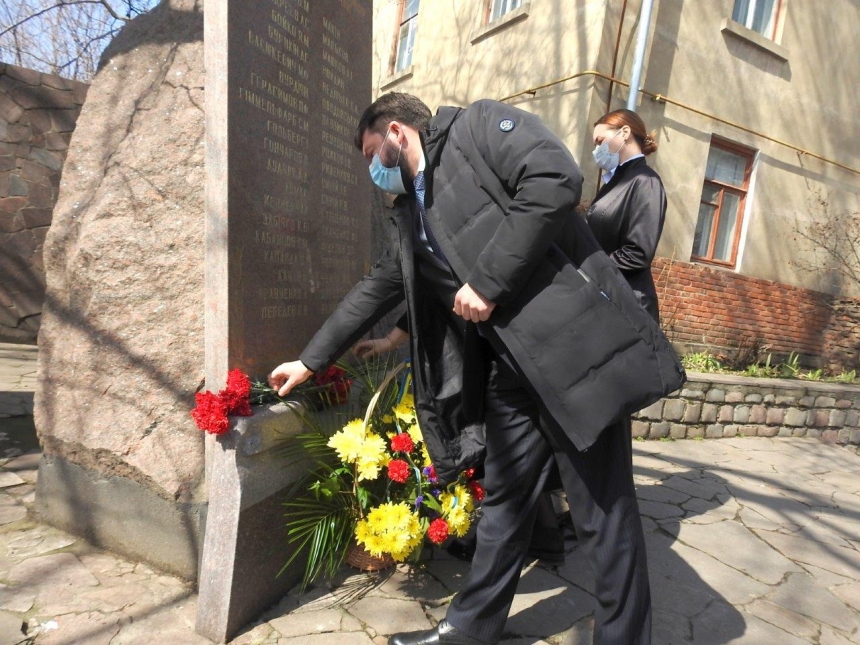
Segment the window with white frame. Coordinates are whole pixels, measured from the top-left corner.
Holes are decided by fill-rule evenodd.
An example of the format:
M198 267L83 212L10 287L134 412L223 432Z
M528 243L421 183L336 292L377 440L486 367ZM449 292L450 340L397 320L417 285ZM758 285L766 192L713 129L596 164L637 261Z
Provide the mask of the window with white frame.
M735 0L732 20L772 40L776 40L777 21L783 0Z
M691 259L734 267L737 261L737 251L753 161L755 152L745 147L715 138L712 142L707 163L692 251Z
M408 68L412 63L412 56L417 28L417 18L420 0L404 0L402 4L402 9L397 36L395 60L393 72L396 73Z
M488 22L491 22L520 7L522 3L522 0L490 0L488 18Z

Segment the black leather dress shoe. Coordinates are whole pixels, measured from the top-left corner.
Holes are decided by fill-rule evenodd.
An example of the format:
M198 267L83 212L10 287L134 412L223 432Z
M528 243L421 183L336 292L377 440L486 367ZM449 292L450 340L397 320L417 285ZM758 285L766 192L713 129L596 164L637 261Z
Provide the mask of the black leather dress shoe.
M491 645L472 638L459 631L443 619L435 628L428 630L396 634L389 639L389 645Z

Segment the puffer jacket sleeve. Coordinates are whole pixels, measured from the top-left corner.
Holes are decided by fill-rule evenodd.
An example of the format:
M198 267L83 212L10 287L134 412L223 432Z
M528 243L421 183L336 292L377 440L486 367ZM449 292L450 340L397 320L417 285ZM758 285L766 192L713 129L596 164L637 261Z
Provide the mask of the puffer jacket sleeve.
M582 175L571 154L560 140L534 115L495 101L477 101L466 112L468 126L481 156L512 197L503 221L480 255L466 282L483 296L501 306L510 302L518 293L555 240L568 217L572 217L581 195Z
M309 369L315 372L322 370L336 360L368 331L378 321L404 300L405 295L399 257L387 250L374 265L369 273L346 295L303 351L299 358Z

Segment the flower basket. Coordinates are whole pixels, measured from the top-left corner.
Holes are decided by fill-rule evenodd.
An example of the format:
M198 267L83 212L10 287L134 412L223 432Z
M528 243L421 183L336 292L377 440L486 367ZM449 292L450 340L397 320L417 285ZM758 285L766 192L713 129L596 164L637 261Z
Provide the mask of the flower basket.
M361 545L353 541L348 548L346 553L345 562L352 567L364 572L375 572L387 569L395 565L395 561L390 554L385 553L381 556L375 556L371 554Z
M310 415L304 420L311 431L297 436L296 452L315 463L285 504L287 520L287 541L296 547L285 568L301 554L307 559L302 588L319 576L333 577L342 562L364 571L379 571L399 562L417 562L426 540L439 545L450 536L462 537L468 531L475 502L483 498L483 490L473 478L474 470L465 471L452 483L438 481L418 423L411 387L411 365L407 362L385 370L371 368L365 371L343 364L365 395L372 394L361 416L345 423L335 415Z

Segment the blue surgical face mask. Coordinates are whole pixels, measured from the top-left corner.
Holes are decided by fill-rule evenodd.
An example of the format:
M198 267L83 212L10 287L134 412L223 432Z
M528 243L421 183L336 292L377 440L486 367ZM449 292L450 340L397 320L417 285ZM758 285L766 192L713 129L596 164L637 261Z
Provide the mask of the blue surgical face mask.
M615 171L620 161L620 149L615 152L611 152L609 148L609 143L623 131L620 128L610 139L606 140L596 147L593 152L594 161L600 168L607 172Z
M389 130L387 131L379 153L375 154L369 167L370 176L373 182L382 190L389 193L398 195L407 193L403 180L401 169L398 164L402 148L402 143L399 149L397 159L394 166L389 168L383 165L381 160L380 155L388 139Z

